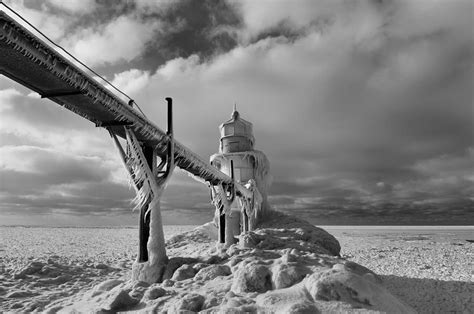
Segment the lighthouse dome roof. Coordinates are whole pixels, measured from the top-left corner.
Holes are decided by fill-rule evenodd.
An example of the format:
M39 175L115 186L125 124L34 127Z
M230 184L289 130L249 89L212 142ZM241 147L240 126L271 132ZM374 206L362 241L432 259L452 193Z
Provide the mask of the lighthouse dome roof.
M234 111L233 111L230 119L220 125L219 127L221 135L221 139L226 137L233 136L245 137L249 139L254 144L253 127L252 123L242 118L234 106Z

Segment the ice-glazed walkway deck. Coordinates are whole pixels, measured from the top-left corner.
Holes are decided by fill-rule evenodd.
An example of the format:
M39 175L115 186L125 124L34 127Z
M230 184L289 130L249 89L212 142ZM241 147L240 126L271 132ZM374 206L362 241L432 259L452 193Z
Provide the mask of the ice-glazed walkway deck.
M125 137L123 125L127 125L133 129L138 140L147 146L156 149L158 156L163 157L166 153L168 142L168 137L166 133L123 100L99 83L73 63L17 22L4 12L0 10L0 73L38 93L44 98L48 98L75 113L89 120L99 127L106 127L119 136ZM182 144L175 140L174 144L175 156L175 165L213 185L223 184L232 184L232 179L206 162Z

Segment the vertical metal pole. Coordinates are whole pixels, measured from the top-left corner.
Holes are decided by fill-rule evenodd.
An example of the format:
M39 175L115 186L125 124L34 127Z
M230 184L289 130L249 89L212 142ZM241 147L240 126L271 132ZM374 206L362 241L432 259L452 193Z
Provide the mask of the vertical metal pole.
M222 212L225 208L224 209L224 204L220 203L221 207L219 210L220 215L219 216L218 226L219 228L219 243L225 243L225 214L222 214Z
M169 138L168 137L167 153L166 162L167 160L165 175L163 176L167 177L174 168L174 144L173 123L173 115L172 102L172 98L168 97L166 98L165 98L168 104L168 108L167 117L168 126L167 134Z
M168 135L172 135L173 133L173 118L172 105L173 101L171 97L166 97L165 99L167 102L168 108L167 106L168 111L167 118L167 123L168 128L167 133Z

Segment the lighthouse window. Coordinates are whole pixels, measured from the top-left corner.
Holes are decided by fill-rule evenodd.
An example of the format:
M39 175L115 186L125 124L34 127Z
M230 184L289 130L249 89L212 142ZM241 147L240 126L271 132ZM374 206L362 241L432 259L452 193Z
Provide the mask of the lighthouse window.
M231 135L235 134L234 133L234 126L232 125L228 125L226 126L225 127L225 134L226 136Z
M243 134L245 133L244 126L237 124L235 126L235 134Z
M228 144L228 148L229 152L235 152L239 151L240 147L239 142L237 141L232 141L234 142L229 142Z

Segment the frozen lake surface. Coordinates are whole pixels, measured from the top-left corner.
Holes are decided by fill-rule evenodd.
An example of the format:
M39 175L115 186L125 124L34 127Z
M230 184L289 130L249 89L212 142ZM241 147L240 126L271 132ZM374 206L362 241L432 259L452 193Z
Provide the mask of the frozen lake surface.
M321 226L341 241L341 256L363 265L381 275L387 288L394 294L420 312L459 312L466 308L474 310L474 226L420 226ZM137 252L137 228L73 228L17 227L0 227L0 305L0 310L28 311L41 308L53 300L65 297L90 288L98 283L107 279L127 276ZM49 265L50 270L54 276L39 279L22 272L28 264L32 267ZM165 238L192 229L196 226L164 226Z

